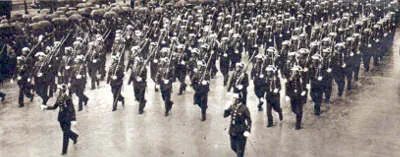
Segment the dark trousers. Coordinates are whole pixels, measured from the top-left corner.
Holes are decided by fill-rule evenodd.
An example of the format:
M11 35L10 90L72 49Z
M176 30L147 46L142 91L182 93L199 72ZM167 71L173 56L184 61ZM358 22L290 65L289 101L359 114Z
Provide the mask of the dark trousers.
M366 72L368 72L370 68L370 65L371 55L365 54L363 57L363 61L364 67Z
M139 103L139 112L143 111L144 108L146 103L145 96L145 88L141 89L143 88L135 88L134 86L134 92L135 98Z
M93 64L89 65L93 67L89 68L89 75L91 79L91 89L94 89L96 86L96 82L98 87L99 83L99 78L97 76L98 70L99 72L99 67L97 67L97 66Z
M177 75L177 77L180 83L179 94L180 94L184 93L182 92L185 91L186 87L187 86L185 82L186 74L185 72L180 72L176 73Z
M330 77L329 76L323 85L323 93L325 97L325 101L328 102L330 101L330 99L332 92L332 78Z
M352 72L354 76L353 76L355 81L358 81L360 68L360 64L359 63L353 67L353 71Z
M49 87L49 97L53 97L53 95L56 91L57 90L57 86L55 80L55 76L51 76L50 78Z
M234 136L231 135L230 138L231 148L237 155L237 157L243 157L244 155L245 148L247 139L248 138L244 137L241 133L240 135Z
M89 98L84 94L84 88L79 87L80 88L76 88L74 92L77 96L79 100L78 99L79 103L78 101L79 109L77 110L81 111L83 107L83 105L84 101L86 106L87 105L86 102L87 102ZM84 87L84 85L82 86Z
M24 106L24 96L28 96L26 97L31 98L33 97L33 95L30 91L30 90L27 86L23 85L19 85L19 95L18 100L19 104L21 107Z
M48 87L50 87L46 84L39 84L41 85L37 85L37 89L36 90L38 91L36 91L38 95L42 98L42 104L45 105L46 105L49 98L47 94L48 90Z
M316 87L314 88L316 89L311 89L311 97L314 103L314 110L315 114L319 115L320 113L320 107L322 103L323 97L323 92L322 90L318 90L322 87L318 86Z
M291 98L291 103L292 113L293 111L296 115L296 129L300 129L301 128L301 124L303 111L303 102L305 101L300 98L293 98L292 100Z
M161 91L162 98L164 101L166 111L165 111L166 113L170 111L172 107L173 103L171 100L171 95L172 91L170 90L164 90L166 91Z
M277 112L278 112L278 113L280 117L281 120L282 118L282 110L280 104L280 97L278 93L277 95L273 95L267 96L267 109L266 113L267 111L268 124L271 124L272 126L273 122L272 109Z
M122 85L118 85L116 86L111 86L112 90L113 98L113 109L117 109L117 105L118 101L124 101L124 97L122 96L121 91Z
M351 66L352 67L347 67L345 70L346 81L347 83L346 82L347 86L347 90L351 90L352 88L353 71L353 67Z
M208 94L200 93L195 93L194 96L194 104L196 104L200 107L201 111L201 114L203 118L205 118L207 107L208 109Z
M338 87L338 96L342 96L344 91L345 83L345 78L344 74L339 74L335 76L335 81ZM345 71L340 71L343 72Z
M67 153L68 146L69 140L70 139L75 140L73 141L77 140L78 136L76 133L71 130L71 122L69 121L65 121L67 122L60 122L60 125L63 132L63 140L62 153Z
M224 74L223 72L223 85L226 86L229 78L229 74L227 73Z

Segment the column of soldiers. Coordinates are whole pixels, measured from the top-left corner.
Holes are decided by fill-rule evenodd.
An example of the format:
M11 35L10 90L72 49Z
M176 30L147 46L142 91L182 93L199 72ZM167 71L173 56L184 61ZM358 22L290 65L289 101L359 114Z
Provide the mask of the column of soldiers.
M393 39L398 20L398 1L363 2L336 2L328 0L317 1L278 1L236 2L232 5L228 4L180 7L168 5L163 8L138 8L132 9L126 6L115 5L99 7L88 3L77 8L60 8L50 17L24 17L7 26L3 24L0 28L9 27L24 32L25 38L7 43L12 46L25 45L18 53L16 78L20 89L19 96L19 105L23 108L25 96L33 100L35 92L42 100L42 105L46 106L48 101L56 91L57 84L68 86L69 95L75 94L79 99L79 112L88 104L89 98L84 94L88 75L92 91L104 80L110 84L113 96L112 111L117 110L118 102L125 104L122 90L125 80L125 74L129 72L126 83L133 84L134 95L139 104L138 114L144 114L146 102L147 75L155 84L154 91L160 92L165 106L165 116L169 116L174 103L172 99L173 83L179 82L178 95L182 95L190 86L195 92L193 103L201 108L201 120L206 121L207 99L212 86L209 81L214 79L218 71L222 73L224 86L237 97L223 116L232 116L232 125L245 125L248 129L230 131L233 141L242 141L231 147L242 157L246 138L236 136L246 131L250 132L251 120L247 109L248 87L252 79L254 86L254 92L258 100L257 107L259 111L263 111L263 104L266 104L268 123L267 127L273 127L272 109L279 114L279 119L283 120L280 98L286 96L290 103L292 112L296 114L296 129L301 129L303 106L310 96L314 104L314 115L321 115L321 104L330 102L334 81L337 86L339 96L343 96L345 89L352 90L354 81L358 81L361 65L368 73L372 57L374 66L378 66ZM246 122L236 116L245 114ZM106 69L106 62L111 62L111 66ZM13 39L17 36L12 34L9 38ZM111 53L111 61L106 56Z

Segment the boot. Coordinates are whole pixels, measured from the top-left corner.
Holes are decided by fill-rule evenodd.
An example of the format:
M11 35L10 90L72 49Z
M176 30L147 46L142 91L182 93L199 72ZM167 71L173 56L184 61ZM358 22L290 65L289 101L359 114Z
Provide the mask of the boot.
M1 97L1 102L3 103L5 100L6 94L4 94L2 93L0 97Z
M263 111L262 104L263 106L263 101L260 100L258 106L258 111Z
M206 111L205 110L203 111L202 109L201 113L202 112L201 114L202 118L201 116L201 121L205 121L206 119Z
M205 121L206 119L206 114L202 114L202 116L201 121Z
M316 104L315 103L314 110L314 114L317 116L321 115L320 114L320 105Z
M145 105L146 104L146 100L145 100L139 104L139 114L143 114Z
M89 99L88 97L87 97L85 97L84 104L86 107Z

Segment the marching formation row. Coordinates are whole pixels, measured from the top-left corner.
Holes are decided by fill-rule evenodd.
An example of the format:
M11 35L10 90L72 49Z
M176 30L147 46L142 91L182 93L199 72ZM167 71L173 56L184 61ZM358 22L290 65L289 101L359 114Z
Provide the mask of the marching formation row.
M82 3L76 7L61 7L54 14L23 17L12 24L0 26L9 30L2 35L7 46L2 47L13 47L18 57L15 77L18 81L20 107L24 107L24 96L33 99L33 90L42 98L42 108L50 109L55 107L47 107L47 101L57 90L57 84L61 86L60 95L57 100L57 105L72 104L70 97L74 94L79 98L79 112L90 99L84 94L87 81L94 90L103 79L111 85L114 100L112 110L116 111L119 101L124 105L124 98L121 92L125 77L129 78L128 84L133 84L135 97L139 104L139 114L143 114L146 104L145 91L147 87L148 75L155 84L154 91L160 91L165 104L165 116L169 115L174 103L171 98L173 82L179 83L179 95L183 94L187 87L186 77L190 78L190 86L195 92L193 102L201 108L202 121L206 120L207 100L211 80L220 71L224 78L224 86L235 94L236 101L225 110L224 117L231 116L232 120L230 131L232 148L239 156L243 156L246 137L251 129L250 113L246 107L247 89L251 79L254 86L254 92L259 100L258 108L261 112L265 102L268 119L268 127L273 126L272 110L278 112L280 121L283 119L280 104L280 96L289 96L292 110L296 115L296 129L301 129L302 110L309 94L314 102L315 115L320 115L320 107L323 102L329 102L332 92L333 81L338 87L338 96L342 96L346 84L347 90L352 90L352 82L357 81L361 64L368 71L372 57L374 65L379 65L380 61L391 45L398 20L398 2L382 1L370 3L363 1L351 3L321 0L323 1L264 1L253 3L232 2L228 4L181 7L168 6L154 9L140 8L133 10L128 7L114 4L101 9L89 3ZM111 53L111 67L106 67L107 53ZM280 92L282 86L286 86L286 93ZM74 111L70 119L75 119Z

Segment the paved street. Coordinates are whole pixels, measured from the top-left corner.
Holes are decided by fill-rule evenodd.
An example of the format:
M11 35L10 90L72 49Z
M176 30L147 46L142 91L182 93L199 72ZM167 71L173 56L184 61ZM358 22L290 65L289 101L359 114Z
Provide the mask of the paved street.
M400 57L398 53L400 45L400 33L397 31L391 55L385 58L385 66L375 67L370 74L361 73L362 77L356 88L342 98L336 98L335 90L333 102L329 105L324 104L322 108L323 114L319 117L313 116L313 106L310 100L305 107L303 122L304 129L298 131L294 130L295 116L289 111L289 105L282 96L284 115L284 120L279 122L275 113L275 126L271 128L266 128L267 120L265 112L258 112L252 85L248 88L249 93L248 102L253 122L252 134L249 139L246 148L246 156L294 157L298 156L315 157L394 157L400 154L400 81ZM190 88L183 96L177 96L178 84L174 85L173 99L175 104L169 117L164 117L164 108L160 93L153 90L153 82L149 80L146 96L148 101L144 115L138 115L138 103L134 101L132 86L126 85L122 92L126 99L126 105L124 109L120 105L117 112L111 112L112 98L110 86L102 82L100 89L90 90L88 86L86 92L90 99L87 108L81 112L77 112L78 129L80 136L77 146L70 144L68 156L106 156L121 157L125 156L174 157L211 157L234 156L229 145L228 126L229 120L222 117L225 104L232 100L222 85L222 77L220 73L216 79L211 82L213 88L209 94L209 106L206 122L200 122L200 108L193 105L193 92ZM32 103L26 100L26 108L17 108L18 89L16 84L6 83L1 90L8 94L6 102L0 105L0 157L52 157L61 155L62 133L57 118L57 111L40 111L40 98L36 96ZM52 105L56 98L52 98L48 104ZM74 95L75 105L77 105L77 99Z

